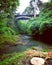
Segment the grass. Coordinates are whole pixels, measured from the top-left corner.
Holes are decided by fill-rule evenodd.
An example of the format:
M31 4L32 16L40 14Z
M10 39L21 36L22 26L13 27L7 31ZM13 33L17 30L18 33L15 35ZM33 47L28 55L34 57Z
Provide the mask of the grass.
M13 65L11 64L15 65L18 65L18 62L20 58L24 57L25 53L24 55L24 52L20 52L22 53L17 53L5 54L1 57L3 58L2 60L1 58L0 65ZM5 58L6 59L4 59L4 58Z

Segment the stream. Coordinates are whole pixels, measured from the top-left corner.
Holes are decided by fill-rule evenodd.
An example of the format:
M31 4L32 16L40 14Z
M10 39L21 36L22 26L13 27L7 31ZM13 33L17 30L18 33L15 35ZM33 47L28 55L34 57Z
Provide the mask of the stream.
M50 46L44 43L39 41L33 40L30 36L22 35L21 38L21 40L16 43L22 43L15 46L6 46L7 50L4 52L6 53L19 52L21 52L33 47L34 47L38 50L49 49L50 47Z

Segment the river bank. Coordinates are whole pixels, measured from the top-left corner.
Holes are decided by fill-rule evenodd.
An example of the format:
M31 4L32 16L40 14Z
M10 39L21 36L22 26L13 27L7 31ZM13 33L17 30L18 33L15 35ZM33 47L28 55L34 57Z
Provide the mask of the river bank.
M40 54L40 57L42 55L42 51L44 53L45 51L46 53L50 51L52 51L51 49L52 49L52 47L51 46L47 45L45 43L38 41L32 39L32 37L29 36L26 36L26 35L21 35L19 36L19 40L16 42L16 44L13 45L5 45L5 48L1 50L1 52L0 52L0 65L5 64L5 65L24 65L25 64L25 65L27 64L27 65L32 65L29 62L30 59L35 56L32 56L32 52L33 52L33 54L35 53L33 52L34 49L35 51L40 51L41 52ZM31 48L32 50L31 52L29 52ZM30 56L28 57L28 55ZM36 52L39 53L39 52ZM39 54L38 55L39 56ZM1 52L2 52L2 53ZM30 55L29 54L30 54ZM37 55L37 54L36 55ZM47 57L47 56L46 57Z
M19 35L19 40L13 45L5 45L5 49L2 50L4 50L3 53L7 53L18 52L22 52L27 50L28 49L33 48L37 50L41 50L40 51L44 49L44 50L47 49L49 51L52 47L48 45L45 43L39 41L33 40L30 36L22 35L20 37Z

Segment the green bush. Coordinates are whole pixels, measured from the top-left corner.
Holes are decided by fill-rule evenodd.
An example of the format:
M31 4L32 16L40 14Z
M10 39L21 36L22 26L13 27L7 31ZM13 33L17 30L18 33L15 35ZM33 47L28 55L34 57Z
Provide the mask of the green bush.
M21 32L22 30L23 34L24 32L30 35L38 33L40 34L44 33L42 32L45 31L45 30L50 28L51 26L52 28L52 2L46 4L45 5L44 9L40 12L39 16L35 18L32 18L28 21L27 22L23 21L18 22L18 24Z
M22 53L15 53L15 52L14 53L10 53L10 54L4 54L2 58L3 58L3 61L0 61L0 65L13 65L14 64L14 65L20 65L18 64L21 58L25 56L25 53L23 52ZM6 58L5 57L6 57ZM5 59L4 59L5 58Z
M19 0L9 0L11 1L5 0L1 0L0 3L0 47L2 47L4 45L10 43L8 44L13 43L18 39L15 37L15 35L16 33L14 29L15 26L14 21L14 11L16 10L16 6L17 8L19 4Z

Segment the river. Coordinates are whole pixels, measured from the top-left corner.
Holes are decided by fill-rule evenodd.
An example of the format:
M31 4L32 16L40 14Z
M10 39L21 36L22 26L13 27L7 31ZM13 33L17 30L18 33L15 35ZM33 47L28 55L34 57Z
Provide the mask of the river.
M30 48L34 48L34 47L38 50L48 49L51 48L50 46L44 43L39 41L33 40L30 36L22 35L21 38L21 40L16 43L22 43L15 46L7 46L7 51L4 52L6 53L17 52L21 52L26 50Z

